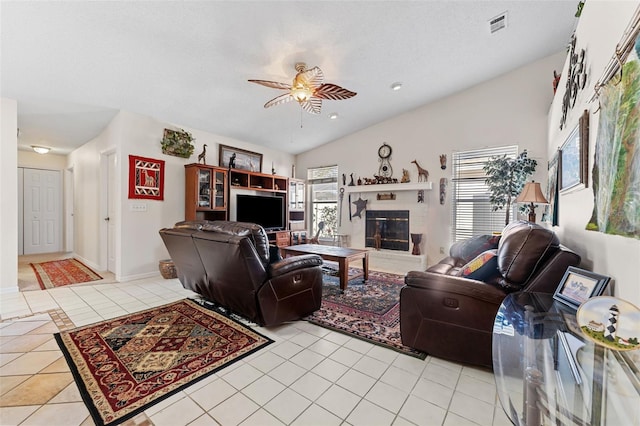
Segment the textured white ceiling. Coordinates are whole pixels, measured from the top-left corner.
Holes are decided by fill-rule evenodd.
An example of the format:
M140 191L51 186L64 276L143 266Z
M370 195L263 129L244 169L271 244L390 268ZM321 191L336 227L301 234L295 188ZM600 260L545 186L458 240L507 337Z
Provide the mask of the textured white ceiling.
M53 146L63 154L95 137L119 109L292 153L299 153L466 88L564 49L575 26L577 1L226 1L16 2L1 1L1 95L18 100L19 145L41 144ZM359 93L353 99L324 102L321 116L309 115L294 102L265 109L263 103L283 92L246 82L250 79L266 79L290 83L295 74L294 63L301 61L324 70L325 80ZM508 11L508 28L490 36L487 20ZM404 87L396 93L389 88L394 81L401 81ZM337 120L327 119L331 112L340 114Z

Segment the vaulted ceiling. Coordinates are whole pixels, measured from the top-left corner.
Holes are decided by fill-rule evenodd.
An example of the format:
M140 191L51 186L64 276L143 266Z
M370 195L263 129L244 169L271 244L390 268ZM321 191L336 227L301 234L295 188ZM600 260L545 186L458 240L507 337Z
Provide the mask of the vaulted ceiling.
M54 147L54 152L65 154L96 136L118 110L126 110L176 124L296 154L331 141L407 111L462 90L564 49L575 27L577 1L154 1L61 2L1 1L1 95L18 101L19 147L39 144ZM250 78L292 83L295 62L305 62L309 67L320 66L327 81L357 92L357 96L346 100L324 100L320 116L306 113L294 102L263 109L264 103L283 92L247 82ZM507 11L506 28L491 35L488 21ZM402 89L394 92L390 87L395 82L402 82ZM329 120L330 113L337 113L338 119Z

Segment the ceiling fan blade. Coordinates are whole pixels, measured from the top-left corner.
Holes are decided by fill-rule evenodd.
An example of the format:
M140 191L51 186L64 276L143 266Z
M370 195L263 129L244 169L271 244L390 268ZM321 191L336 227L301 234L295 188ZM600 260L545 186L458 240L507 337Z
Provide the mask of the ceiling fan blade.
M334 84L323 84L315 90L313 97L314 96L325 99L336 100L348 99L356 95L357 93L348 90Z
M294 100L293 96L289 93L285 93L285 94L279 96L265 103L264 108L269 108L269 107L289 102Z
M322 70L317 66L307 70L298 73L295 78L295 81L314 89L321 87L324 81L324 76Z
M300 102L300 106L306 111L309 113L314 114L320 114L322 104L322 100L320 98L312 97L306 101Z
M291 89L291 85L290 84L271 81L261 80L255 80L251 79L247 81L254 83L262 85L268 87L278 89L290 90Z

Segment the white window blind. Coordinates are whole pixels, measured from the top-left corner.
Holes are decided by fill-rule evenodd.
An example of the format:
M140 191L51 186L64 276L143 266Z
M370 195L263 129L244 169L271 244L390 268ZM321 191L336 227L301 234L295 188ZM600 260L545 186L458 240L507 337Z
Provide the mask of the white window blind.
M509 158L516 158L518 154L518 146L506 146L504 147L488 148L470 151L454 152L452 156L452 225L453 234L452 238L454 242L477 235L488 234L504 229L505 214L504 210L493 211L489 199L489 191L485 181L486 175L483 169L486 162L492 157L505 155Z

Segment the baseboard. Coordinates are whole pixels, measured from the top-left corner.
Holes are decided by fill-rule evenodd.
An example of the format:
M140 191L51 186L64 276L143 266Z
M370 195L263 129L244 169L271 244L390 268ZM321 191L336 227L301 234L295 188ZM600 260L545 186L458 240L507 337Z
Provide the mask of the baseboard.
M19 291L19 287L17 286L13 286L15 287L1 287L0 290L0 294L12 294L20 292Z
M95 270L96 271L100 271L100 266L97 264L81 256L74 252L73 251L72 256L72 257L78 260L90 268Z
M139 274L124 276L120 276L116 275L115 277L116 281L121 282L125 282L149 278L159 277L161 278L159 271L154 271L156 272L151 272Z

